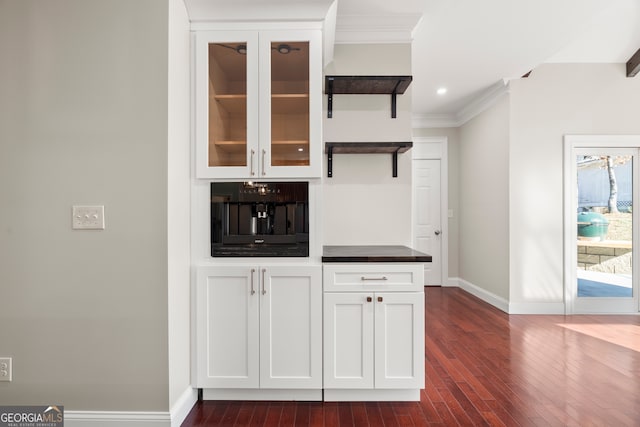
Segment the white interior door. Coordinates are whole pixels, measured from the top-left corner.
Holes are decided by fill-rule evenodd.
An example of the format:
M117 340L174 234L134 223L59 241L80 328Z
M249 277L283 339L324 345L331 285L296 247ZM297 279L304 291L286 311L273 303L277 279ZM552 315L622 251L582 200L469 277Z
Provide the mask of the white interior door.
M414 187L414 222L413 227L414 231L413 244L414 248L432 256L432 263L425 263L424 284L428 286L439 286L443 285L442 276L442 237L441 214L441 160L426 160L420 159L413 161Z

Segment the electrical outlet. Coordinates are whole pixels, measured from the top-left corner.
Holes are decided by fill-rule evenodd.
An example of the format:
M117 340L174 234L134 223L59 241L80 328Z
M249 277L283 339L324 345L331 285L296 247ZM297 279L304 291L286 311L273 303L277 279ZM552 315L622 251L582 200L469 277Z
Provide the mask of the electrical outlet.
M0 357L0 381L8 382L12 381L12 358L8 357Z
M105 230L104 206L73 206L72 211L72 229L86 229Z

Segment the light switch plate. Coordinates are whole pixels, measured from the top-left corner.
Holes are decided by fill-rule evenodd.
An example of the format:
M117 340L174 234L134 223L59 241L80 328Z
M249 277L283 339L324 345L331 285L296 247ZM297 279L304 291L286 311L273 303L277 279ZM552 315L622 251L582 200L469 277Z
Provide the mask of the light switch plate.
M105 228L104 206L73 206L72 211L72 229L97 230L104 230Z
M0 357L0 381L8 382L12 381L12 358L8 357Z

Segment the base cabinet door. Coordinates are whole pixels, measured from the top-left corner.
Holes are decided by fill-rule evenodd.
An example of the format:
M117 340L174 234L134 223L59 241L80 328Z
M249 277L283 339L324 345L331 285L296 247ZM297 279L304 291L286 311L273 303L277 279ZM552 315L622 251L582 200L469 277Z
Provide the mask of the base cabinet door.
M375 388L399 389L404 388L424 388L425 383L424 366L424 293L375 293Z
M368 293L324 293L324 368L324 387L328 389L415 389L424 387L424 293L402 293L398 292L380 293L370 292Z
M357 293L324 293L324 388L334 388L371 389L374 385L373 368L374 356L373 351L374 315L373 294Z
M265 388L277 388L306 389L322 387L322 311L321 267L271 267L261 268L260 353L260 387Z
M256 291L256 269L241 267L208 267L199 269L198 273L196 295L197 336L196 340L197 354L197 387L202 388L216 387L225 388L257 388L259 384L258 360L259 356L259 300Z
M309 389L322 387L322 297L321 266L273 266L265 265L248 267L224 266L207 266L198 269L196 291L196 386L200 388Z

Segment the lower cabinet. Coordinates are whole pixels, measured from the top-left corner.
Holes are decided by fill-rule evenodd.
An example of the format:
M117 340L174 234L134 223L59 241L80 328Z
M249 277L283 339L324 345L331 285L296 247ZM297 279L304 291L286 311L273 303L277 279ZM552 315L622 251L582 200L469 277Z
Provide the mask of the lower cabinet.
M364 292L362 293L324 293L324 387L328 389L335 388L358 389L424 389L424 293L384 292Z
M322 389L322 283L320 266L257 265L253 266L208 266L198 268L196 288L196 388L249 389Z

